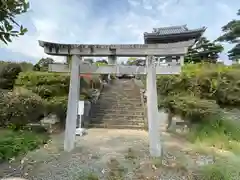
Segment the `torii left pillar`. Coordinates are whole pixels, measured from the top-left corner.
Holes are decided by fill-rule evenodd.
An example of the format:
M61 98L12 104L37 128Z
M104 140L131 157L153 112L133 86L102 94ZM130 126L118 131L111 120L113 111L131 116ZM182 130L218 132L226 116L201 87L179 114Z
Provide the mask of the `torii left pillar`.
M78 55L74 55L70 57L71 59L69 62L70 68L71 66L70 81L69 89L68 100L67 113L65 131L64 148L64 152L65 151L69 152L74 149L75 145L75 138L76 126L78 110L78 103L80 95L80 65L81 57L77 56Z
M150 155L153 157L160 157L162 154L162 149L160 139L159 125L158 112L158 99L157 94L156 75L156 70L155 65L154 56L147 56L147 112L148 122L149 142L149 147Z

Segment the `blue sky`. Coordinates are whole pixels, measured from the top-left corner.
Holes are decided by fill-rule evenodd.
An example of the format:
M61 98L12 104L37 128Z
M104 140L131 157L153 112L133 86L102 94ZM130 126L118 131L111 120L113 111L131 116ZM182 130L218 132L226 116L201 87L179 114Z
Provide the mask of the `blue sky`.
M189 28L198 28L204 26L208 28L204 35L212 40L216 39L221 33L221 27L231 20L237 17L236 13L240 6L240 0L30 0L30 4L31 8L28 13L22 15L17 17L18 21L25 25L29 31L26 35L15 39L12 43L7 46L1 44L0 54L2 60L23 61L36 62L41 58L46 56L43 51L38 45L38 40L43 40L67 43L143 43L143 32L151 32L153 28L165 26L178 25L187 24ZM226 48L225 52L221 54L221 59L227 59L226 52L231 46L224 44ZM54 57L58 62L63 58Z

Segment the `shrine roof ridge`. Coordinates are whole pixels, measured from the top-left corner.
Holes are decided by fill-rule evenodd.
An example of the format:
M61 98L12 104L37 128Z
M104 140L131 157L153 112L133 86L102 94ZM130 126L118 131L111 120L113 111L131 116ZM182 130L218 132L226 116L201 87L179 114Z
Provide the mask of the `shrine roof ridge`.
M188 30L187 25L185 24L183 25L178 25L172 26L168 26L157 28L153 28L153 32L155 30L164 30L177 29L184 30Z
M202 34L207 28L204 26L200 28L192 29L188 29L186 25L183 25L179 26L174 26L158 28L153 28L153 32L144 32L144 36L153 35L163 36L166 35L177 35L193 33L198 33Z

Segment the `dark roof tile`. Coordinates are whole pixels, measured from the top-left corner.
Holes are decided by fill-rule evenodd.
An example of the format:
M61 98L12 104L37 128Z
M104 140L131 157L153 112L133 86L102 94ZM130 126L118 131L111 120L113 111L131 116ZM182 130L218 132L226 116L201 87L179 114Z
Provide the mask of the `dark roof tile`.
M169 27L155 28L153 29L153 33L164 34L173 34L180 33L188 31L187 27L185 26L187 25L182 25L184 26L173 26Z
M176 34L187 33L192 32L203 31L207 28L204 27L196 29L190 30L188 29L186 25L182 25L180 26L173 26L158 28L153 28L153 32L149 33L143 33L146 35L167 35Z

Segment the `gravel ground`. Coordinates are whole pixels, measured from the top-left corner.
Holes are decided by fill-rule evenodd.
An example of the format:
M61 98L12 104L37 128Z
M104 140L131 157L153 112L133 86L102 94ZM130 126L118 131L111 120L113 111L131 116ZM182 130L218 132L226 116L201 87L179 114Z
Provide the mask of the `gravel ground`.
M95 174L99 177L97 178L105 180L108 179L110 172L112 172L115 165L108 162L120 163L117 168L122 170L126 180L137 179L147 179L147 177L154 179L169 180L182 180L187 179L188 171L186 167L190 168L198 164L210 163L205 161L210 158L189 153L187 149L187 144L182 139L176 138L165 132L162 133L162 139L164 139L164 151L162 159L153 159L149 157L148 150L148 136L147 132L138 130L91 129L89 130L87 135L76 138L76 148L70 153L63 152L63 134L55 135L50 143L44 147L28 154L22 161L21 169L16 168L14 176L17 177L22 177L31 180L80 180L89 179L84 175Z

